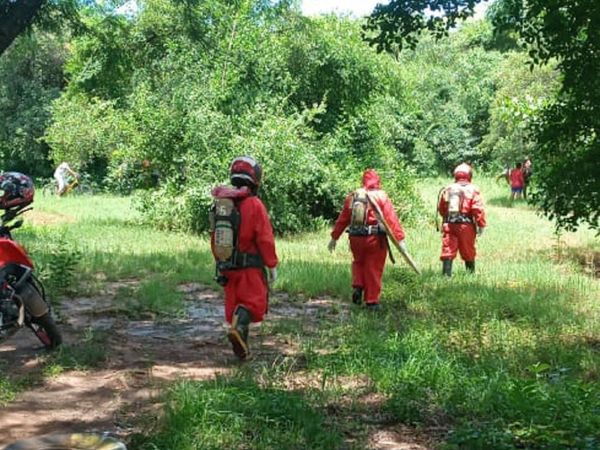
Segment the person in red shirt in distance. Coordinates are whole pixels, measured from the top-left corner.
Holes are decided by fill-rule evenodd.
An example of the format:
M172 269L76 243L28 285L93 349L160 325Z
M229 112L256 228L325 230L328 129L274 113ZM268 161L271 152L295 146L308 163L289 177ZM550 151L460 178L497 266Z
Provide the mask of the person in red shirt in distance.
M333 252L342 233L348 228L351 252L353 256L352 267L352 282L353 292L352 299L355 304L362 304L363 297L368 309L375 310L380 309L380 302L381 282L388 250L388 244L385 230L379 225L374 209L369 203L372 199L377 202L395 238L401 246L405 246L405 234L392 204L386 193L381 188L381 180L375 170L367 169L364 173L362 179L362 188L348 195L331 233L331 239L328 246L329 251Z
M253 158L245 156L234 159L230 167L230 179L233 186L219 186L213 189L213 197L217 199L233 199L238 219L233 221L233 254L225 261L217 261L218 281L224 286L225 300L225 316L231 327L227 335L232 345L234 353L241 359L245 359L249 353L248 341L249 323L254 322L261 322L268 308L269 283L274 283L277 277L276 267L278 263L272 226L266 208L257 195L262 177L262 168ZM211 236L211 245L214 254L217 244L214 230ZM264 270L265 266L269 275L267 280ZM219 220L218 210L215 218Z
M471 183L472 175L472 168L467 164L463 163L456 167L454 171L455 182L447 186L441 193L438 203L438 212L443 217L442 236L442 250L440 258L443 264L443 274L451 277L452 265L458 251L465 262L466 269L473 274L475 270L476 246L475 248L476 234L481 236L486 226L485 212L482 198L478 187Z
M517 198L521 198L525 184L524 174L522 168L522 163L518 162L515 169L511 170L510 174L511 192L511 202Z

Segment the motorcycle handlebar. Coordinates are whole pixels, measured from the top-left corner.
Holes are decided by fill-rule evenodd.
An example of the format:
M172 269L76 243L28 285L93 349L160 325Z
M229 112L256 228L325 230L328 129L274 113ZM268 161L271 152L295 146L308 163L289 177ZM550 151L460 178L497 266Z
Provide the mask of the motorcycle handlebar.
M33 209L33 207L28 207L15 210L7 210L0 218L0 224L4 224L14 219L25 212L29 211ZM17 228L21 226L24 221L21 219L13 225L13 228Z
M24 223L22 217L11 224L6 224L15 218L19 215L23 213L32 209L31 207L29 208L21 209L17 211L6 211L0 218L0 237L12 239L11 230L13 230L21 227Z
M18 228L23 225L23 221L21 220L11 226L0 226L0 237L4 237L7 238L12 239L11 231L14 229Z

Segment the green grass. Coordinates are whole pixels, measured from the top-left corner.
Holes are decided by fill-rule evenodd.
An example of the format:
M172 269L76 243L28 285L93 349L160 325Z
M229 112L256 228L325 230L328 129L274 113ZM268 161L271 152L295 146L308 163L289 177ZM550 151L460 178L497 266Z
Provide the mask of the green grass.
M4 405L13 401L18 393L21 389L18 383L9 378L2 374L0 374L0 406Z
M143 316L148 313L155 316L173 316L183 312L183 294L176 289L177 285L172 281L172 277L162 275L160 276L155 276L142 282L138 287L134 288L124 287L120 288L115 299L117 307L121 306L121 311L132 318Z
M43 369L42 374L47 377L53 377L70 370L90 370L101 366L105 361L107 357L107 351L105 343L105 334L88 328L78 342L70 343L66 343L47 356Z
M138 437L132 446L139 449L174 449L183 450L206 449L258 449L262 450L295 449L330 449L339 447L342 437L328 427L327 418L309 404L301 393L290 392L279 388L259 386L252 378L242 376L228 379L222 378L206 382L180 381L167 394L165 419L162 431L151 437Z
M357 311L350 322L325 331L310 344L310 348L336 348L336 352L312 352L308 363L312 370L354 375L369 374L380 392L388 398L386 408L398 421L425 424L444 424L453 431L448 438L448 448L597 448L600 444L600 390L597 383L600 375L600 355L596 344L600 335L598 283L583 275L580 267L569 259L554 259L552 226L522 204L490 207L488 231L479 242L478 275L472 278L460 270L451 281L439 276L440 264L437 260L440 238L429 229L407 230L409 246L424 269L423 277L415 277L402 267L386 271L383 301L387 310L375 318ZM592 232L582 232L561 237L575 245L588 245L593 238ZM488 183L483 188L494 198L503 198L498 188ZM425 188L429 201L436 196L433 189ZM346 337L340 344L339 335Z
M316 331L290 320L265 326L262 331L299 342L300 354L281 360L253 361L242 370L244 376L201 383L182 382L169 391L167 415L157 428L139 439L147 449L254 448L343 448L339 433L364 433L364 427L354 408L360 409L360 394L347 383L347 379L368 379L368 389L383 397L382 409L392 422L446 428L449 432L443 439L446 448L600 448L600 290L597 281L588 276L580 261L582 254L598 251L598 240L590 230L555 235L553 225L523 203L508 203L508 188L485 179L480 184L488 206L488 228L478 243L477 275L469 276L457 259L452 280L442 278L439 257L441 240L433 225L435 197L446 180L426 180L419 186L430 215L407 233L407 246L424 273L417 277L400 260L395 267L388 265L384 278L383 313L374 316L354 307L348 320L319 320ZM79 259L74 287L93 291L98 285L98 272L107 280L134 278L142 282L137 290L122 293L122 299L139 312L177 314L182 301L174 286L189 281L212 283L214 269L206 238L154 230L140 224L128 198L106 197L39 198L35 207L43 213L67 216L69 222L26 228L17 232L41 265L50 264L60 239L68 241ZM330 295L348 300L350 296L350 252L343 236L334 255L327 253L328 231L277 240L281 263L276 288L294 294L291 301L302 301L303 296ZM300 374L322 380L318 387L289 391L287 382ZM364 448L365 442L358 440L356 448ZM311 436L321 436L327 446Z

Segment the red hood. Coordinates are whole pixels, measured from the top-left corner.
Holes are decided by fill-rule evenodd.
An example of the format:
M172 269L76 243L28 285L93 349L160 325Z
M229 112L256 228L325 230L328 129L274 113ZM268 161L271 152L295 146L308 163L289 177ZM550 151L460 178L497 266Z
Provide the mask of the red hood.
M363 175L362 182L363 187L367 189L381 189L381 181L379 176L375 170L371 169L366 169Z

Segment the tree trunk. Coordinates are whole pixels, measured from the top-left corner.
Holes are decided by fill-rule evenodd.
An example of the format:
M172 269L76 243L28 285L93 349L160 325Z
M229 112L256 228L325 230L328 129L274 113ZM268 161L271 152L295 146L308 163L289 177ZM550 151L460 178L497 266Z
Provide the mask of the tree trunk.
M0 0L0 55L7 49L16 37L30 25L35 15L46 0Z

